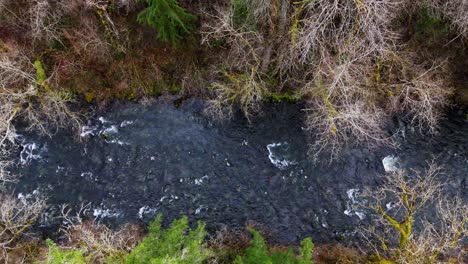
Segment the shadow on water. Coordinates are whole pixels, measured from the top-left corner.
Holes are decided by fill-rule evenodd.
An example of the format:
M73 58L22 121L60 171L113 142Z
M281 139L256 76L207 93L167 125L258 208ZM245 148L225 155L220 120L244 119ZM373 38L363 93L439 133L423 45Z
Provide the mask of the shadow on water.
M312 164L307 156L307 140L302 128L303 115L300 105L280 104L269 106L263 115L255 118L251 127L241 116L226 124L213 124L201 115L203 104L198 101L187 101L178 109L169 103L157 102L150 105L128 104L116 107L89 122L82 130L80 141L64 131L51 139L25 134L21 137L22 147L19 154L17 172L23 176L15 191L24 195L31 194L35 191L47 195L52 206L42 221L44 227L52 226L60 205L65 203L76 207L83 203L91 202L89 214L97 220L115 224L131 221L149 221L162 211L167 221L184 214L195 220L205 220L210 231L224 227L241 228L248 222L257 223L272 231L276 242L293 242L310 235L316 241L325 242L354 235L353 230L358 224L368 221L367 213L356 208L358 194L362 187L379 185L379 177L385 173L382 161L386 156L393 155L398 158L401 167L419 169L425 167L426 162L434 158L448 170L448 184L466 198L466 182L468 175L468 123L463 117L455 115L443 123L441 133L434 137L425 136L407 129L404 140L400 131L400 149L376 149L356 148L345 151L342 159L329 166Z

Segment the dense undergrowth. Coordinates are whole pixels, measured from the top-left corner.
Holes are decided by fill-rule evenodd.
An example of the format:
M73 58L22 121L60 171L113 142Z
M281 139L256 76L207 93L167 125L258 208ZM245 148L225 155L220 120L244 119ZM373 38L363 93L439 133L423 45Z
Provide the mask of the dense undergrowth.
M209 101L205 112L216 119L228 119L239 109L248 118L261 113L263 103L306 101L306 128L310 135L310 157L317 161L331 161L338 158L342 149L353 145L392 146L393 142L385 127L396 116L422 131L437 133L439 121L448 106L465 96L467 21L467 1L420 0L416 1L337 0L301 1L275 0L221 0L213 2L165 0L154 1L118 0L105 1L93 0L33 0L23 1L1 0L0 5L0 84L2 88L1 128L2 146L6 142L15 120L25 120L34 128L46 133L52 128L70 125L79 126L80 117L77 105L89 102L103 107L114 100L135 101L173 93L182 97L201 96Z
M3 186L17 181L7 170L13 164L5 158L15 145L15 125L19 122L40 133L51 135L58 129L66 127L80 128L90 104L104 107L115 100L139 101L158 96L177 95L181 98L197 96L207 99L206 114L216 119L227 120L239 110L248 118L261 113L263 103L292 102L304 101L306 106L305 128L310 135L310 157L316 161L331 161L338 159L342 149L355 145L392 146L394 141L385 127L395 116L424 133L437 133L439 121L448 107L466 95L468 16L468 2L463 0L306 0L300 1L278 0L218 0L214 1L168 0L20 0L0 0L0 179ZM311 263L312 243L306 239L298 252L278 248L268 249L256 231L252 231L252 246L228 248L224 245L214 245L206 240L203 225L189 230L186 218L174 222L170 229L162 230L158 219L149 226L149 234L141 241L132 228L114 231L102 226L81 223L68 230L68 238L81 237L89 240L59 246L48 240L48 251L44 252L44 243L26 237L24 233L34 224L46 205L43 199L21 200L2 190L0 212L0 245L9 263L27 262L66 263L204 263L226 258L225 263ZM408 183L401 174L388 184L394 187L403 209L409 215L398 221L376 204L378 214L403 237L414 242L401 243L392 251L380 232L370 230L376 240L382 243L382 249L372 256L382 263L436 263L453 257L448 253L466 233L466 210L448 212L446 206L460 207L439 199L438 211L444 212L442 221L451 223L446 231L427 223L424 235L412 237L411 228L415 207L410 206L404 195L416 196L431 190L425 181ZM363 254L350 254L345 263L363 262ZM464 211L463 225L455 225ZM378 201L384 198L372 195ZM430 199L424 197L422 205ZM390 190L380 190L382 195Z
M119 0L103 1L1 0L0 5L0 84L2 88L1 128L2 146L6 143L15 120L26 120L31 127L45 133L52 128L70 125L79 126L80 118L77 103L91 103L103 106L115 100L135 101L162 95L201 96L208 99L206 113L217 119L228 119L239 109L248 117L261 113L263 103L306 101L306 128L310 134L311 158L317 161L330 161L338 158L342 149L356 144L372 147L382 145L392 146L393 142L385 127L396 116L422 131L437 133L438 124L447 106L454 103L453 95L463 99L466 73L467 3L462 0L449 1L431 0L406 1L344 0L295 1L279 0L224 0L205 2L166 0L153 1Z

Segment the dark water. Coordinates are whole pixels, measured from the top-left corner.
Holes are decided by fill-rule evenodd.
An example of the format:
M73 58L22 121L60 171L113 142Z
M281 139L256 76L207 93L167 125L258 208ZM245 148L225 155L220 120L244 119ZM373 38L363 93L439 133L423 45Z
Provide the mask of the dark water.
M129 104L116 107L92 120L84 130L80 139L64 131L51 139L24 134L18 170L22 177L15 191L27 196L34 192L47 195L52 206L43 220L43 226L52 225L60 204L66 203L76 207L81 203L91 202L89 214L97 220L116 224L132 221L149 221L160 211L168 220L187 214L191 220L205 220L210 231L225 227L242 228L250 221L272 231L274 240L281 242L294 242L311 235L315 241L325 242L353 235L356 226L368 220L367 212L357 209L357 195L364 186L377 186L385 172L381 159L392 154L398 158L400 167L418 169L424 168L427 162L434 158L447 169L446 179L452 191L466 197L466 183L468 176L468 121L455 113L442 124L442 132L437 136L431 137L412 132L410 128L403 128L398 134L400 149L375 149L357 148L346 150L342 159L330 165L313 165L307 155L307 139L302 128L303 115L300 105L279 104L267 107L265 115L254 118L251 126L241 116L226 124L213 124L202 116L202 103L190 100L177 109L170 103L158 102L148 105Z

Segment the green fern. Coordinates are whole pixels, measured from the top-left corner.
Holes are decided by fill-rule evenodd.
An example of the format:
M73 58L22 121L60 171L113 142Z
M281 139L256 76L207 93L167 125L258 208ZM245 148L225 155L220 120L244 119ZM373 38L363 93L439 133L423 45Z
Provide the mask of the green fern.
M251 245L245 252L244 256L238 256L234 262L234 264L313 264L312 257L313 244L310 238L303 240L299 249L299 257L298 259L291 248L285 252L278 251L271 253L262 236L255 230L249 229L252 235Z
M63 250L58 247L52 240L48 239L47 238L46 242L49 248L49 251L45 261L41 263L46 264L84 264L88 263L87 259L84 256L84 250L80 249L74 250Z
M206 235L204 223L198 223L197 229L189 229L187 217L175 220L167 230L161 230L162 215L158 215L155 221L151 222L149 226L149 235L135 248L132 251L126 260L126 264L164 264L168 263L173 264L199 264L211 256L210 252L205 248L204 241Z
M178 4L178 0L145 0L149 6L138 14L137 20L139 23L149 25L157 30L157 38L165 42L169 42L175 47L183 34L189 33L192 29L192 24L196 17L188 12Z

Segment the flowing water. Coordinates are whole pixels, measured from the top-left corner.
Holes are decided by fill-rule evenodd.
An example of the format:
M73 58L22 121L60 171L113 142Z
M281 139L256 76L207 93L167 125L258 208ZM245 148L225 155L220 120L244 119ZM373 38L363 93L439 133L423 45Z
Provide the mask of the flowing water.
M369 220L368 212L359 208L361 189L366 186L374 187L381 183L386 171L401 168L423 169L432 158L447 169L445 177L451 192L460 194L466 199L466 183L468 176L468 121L459 113L454 112L442 125L442 131L436 136L424 135L401 123L390 128L399 144L398 149L384 148L377 149L355 148L346 150L342 159L331 164L313 164L307 155L307 138L303 129L303 113L300 105L278 104L267 107L264 115L253 118L251 125L242 116L223 124L211 122L202 115L203 103L195 100L186 102L177 108L171 103L160 101L148 105L128 104L116 106L90 120L77 137L70 132L60 132L51 139L21 132L18 139L22 146L18 151L16 172L22 176L14 191L20 196L46 195L51 207L40 221L43 228L60 224L57 216L61 203L76 208L83 203L91 203L86 213L98 221L114 224L129 222L146 222L154 218L156 214L163 213L167 221L186 214L192 220L204 220L210 231L225 227L242 228L248 223L256 223L271 231L275 241L289 243L311 235L315 241L327 242L353 236L356 226Z

